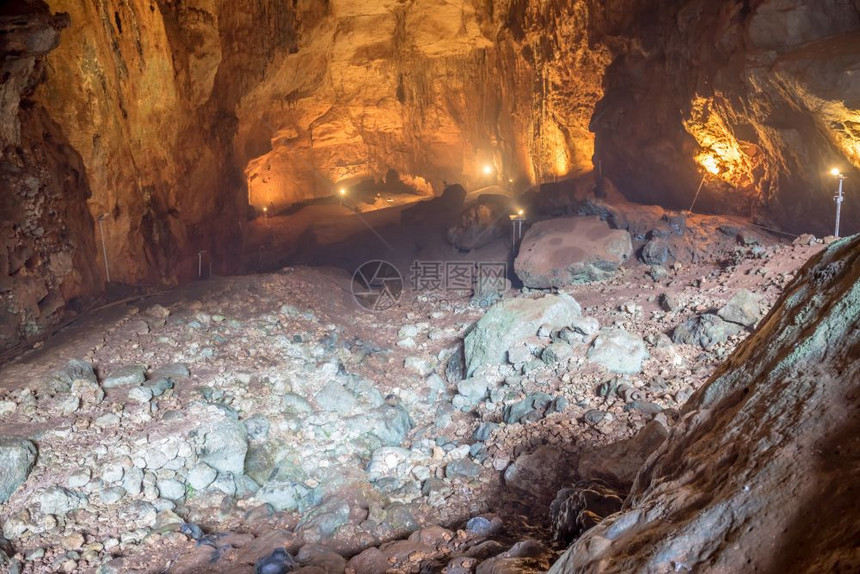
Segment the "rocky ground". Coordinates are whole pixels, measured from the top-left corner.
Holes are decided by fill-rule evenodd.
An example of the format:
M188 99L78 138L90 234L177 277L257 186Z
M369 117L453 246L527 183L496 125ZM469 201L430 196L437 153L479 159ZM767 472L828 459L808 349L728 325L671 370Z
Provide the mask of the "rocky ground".
M216 572L287 571L293 558L302 572L544 572L571 540L564 497L549 511L559 489L576 484L583 492L580 479L603 480L609 487L603 500L627 493L638 467L675 424L678 410L769 309L800 266L824 244L808 235L790 243L718 220L688 220L690 242L701 232L721 236L684 262L629 260L603 281L551 289L508 289L492 307L467 295L404 292L399 305L376 314L360 310L352 297L350 276L340 269L297 267L266 274L205 280L183 289L116 305L87 317L0 370L0 520L0 564L12 572Z

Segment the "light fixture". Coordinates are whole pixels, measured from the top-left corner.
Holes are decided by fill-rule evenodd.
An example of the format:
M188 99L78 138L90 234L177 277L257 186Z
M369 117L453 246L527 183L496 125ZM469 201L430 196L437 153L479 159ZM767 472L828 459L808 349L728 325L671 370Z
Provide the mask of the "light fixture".
M841 210L841 205L844 199L843 192L843 182L845 179L845 175L843 175L839 169L835 167L831 169L831 174L838 179L838 187L836 195L833 197L836 204L835 237L839 239Z
M486 175L491 175L493 172L493 167L489 164L485 164L483 167L483 173Z
M524 216L524 210L519 208L517 212L520 217Z
M346 189L344 188L340 188L339 191L340 195L343 196L346 194Z
M714 175L718 175L720 171L719 166L717 160L714 156L709 154L702 159L701 163L705 169L709 172Z

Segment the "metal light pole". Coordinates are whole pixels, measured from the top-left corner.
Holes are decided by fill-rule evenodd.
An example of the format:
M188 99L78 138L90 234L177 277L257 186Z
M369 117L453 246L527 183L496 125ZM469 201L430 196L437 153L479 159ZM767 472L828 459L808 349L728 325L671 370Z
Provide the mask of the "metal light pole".
M518 245L522 238L522 234L523 224L525 220L525 214L523 209L518 209L517 213L510 216L512 223L512 250L515 256Z
M111 282L109 267L107 250L106 245L106 240L104 232L103 223L104 219L109 215L106 213L102 213L98 218L98 224L100 232L104 262L105 266L106 280L107 284Z
M844 199L843 192L843 182L846 176L837 170L835 167L831 172L838 180L838 186L837 193L834 197L836 204L835 237L839 239L839 233L841 213L841 205Z

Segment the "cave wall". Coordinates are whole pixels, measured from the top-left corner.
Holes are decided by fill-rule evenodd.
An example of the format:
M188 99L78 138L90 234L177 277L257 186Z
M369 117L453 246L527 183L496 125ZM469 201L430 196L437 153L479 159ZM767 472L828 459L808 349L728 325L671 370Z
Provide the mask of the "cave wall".
M696 210L753 215L759 222L798 233L811 232L822 234L833 233L835 180L828 171L835 166L847 175L842 234L860 232L860 195L850 189L860 176L860 11L856 0L775 0L725 1L691 0L669 6L623 31L627 43L605 77L606 96L596 108L592 125L597 141L596 161L630 199L689 209L703 175L704 183Z
M0 91L0 205L0 353L22 340L28 340L61 321L68 306L77 307L102 288L103 282L98 263L93 223L85 204L90 192L86 171L78 154L67 140L61 128L43 110L29 99L44 70L44 56L58 45L61 30L69 21L64 15L52 16L46 7L23 2L0 9L0 51L3 55L0 71L4 80Z
M585 0L545 2L459 0L368 3L357 0L334 0L325 3L297 2L297 40L270 65L264 80L240 102L236 155L245 167L251 204L276 206L333 193L339 182L365 177L380 178L392 168L409 181L440 190L444 181L458 181L470 186L521 181L530 183L590 170L594 140L587 128L593 106L602 95L602 76L610 61L608 51L590 41L588 4ZM491 175L483 174L485 164L493 167Z

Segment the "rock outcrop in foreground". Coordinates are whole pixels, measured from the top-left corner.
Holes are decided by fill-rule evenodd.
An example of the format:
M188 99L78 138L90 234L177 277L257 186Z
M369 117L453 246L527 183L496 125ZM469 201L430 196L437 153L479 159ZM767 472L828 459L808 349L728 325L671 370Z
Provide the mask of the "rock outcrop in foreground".
M641 468L622 512L598 525L575 543L549 571L556 574L579 572L784 572L856 571L860 566L858 505L860 413L860 236L839 241L808 263L760 327L691 399L668 439Z

